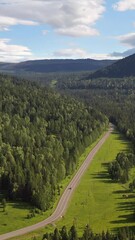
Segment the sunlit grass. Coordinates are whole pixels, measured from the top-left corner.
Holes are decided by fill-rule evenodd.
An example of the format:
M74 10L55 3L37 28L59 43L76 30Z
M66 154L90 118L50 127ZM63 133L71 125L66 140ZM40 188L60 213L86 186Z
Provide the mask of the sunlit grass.
M128 142L119 134L116 132L111 134L111 135L98 152L95 157L89 168L83 177L80 184L76 190L71 200L68 208L63 220L57 223L58 228L62 226L62 225L71 226L71 224L75 223L80 232L83 230L86 223L89 223L92 228L94 232L101 232L108 229L113 230L119 227L130 226L135 226L133 215L134 209L133 207L135 203L134 199L129 198L132 194L128 192L128 198L122 197L128 190L128 184L124 185L112 182L108 175L107 168L108 163L115 159L118 152L125 150L125 151L129 150L130 146ZM131 171L133 178L133 172L134 170Z

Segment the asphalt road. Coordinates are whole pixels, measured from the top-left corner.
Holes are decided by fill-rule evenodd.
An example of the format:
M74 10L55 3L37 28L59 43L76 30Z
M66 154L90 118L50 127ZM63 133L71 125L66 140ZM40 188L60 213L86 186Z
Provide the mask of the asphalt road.
M69 184L66 188L61 197L55 210L51 216L44 220L36 224L17 230L1 235L0 236L0 240L3 240L8 239L14 237L20 236L46 226L47 225L53 223L64 215L66 209L70 198L75 189L78 185L82 176L90 164L92 162L93 158L98 151L109 136L113 129L113 126L110 126L109 130L107 131L103 137L92 150L89 154L86 159L81 166Z

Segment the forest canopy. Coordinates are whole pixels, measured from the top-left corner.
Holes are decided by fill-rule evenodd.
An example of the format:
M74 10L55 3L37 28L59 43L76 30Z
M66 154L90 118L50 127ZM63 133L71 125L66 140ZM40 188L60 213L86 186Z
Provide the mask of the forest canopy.
M135 116L135 77L113 78L106 78L88 79L81 77L77 79L73 78L71 80L67 79L62 80L58 81L56 85L58 89L75 97L82 100L90 106L97 110L101 111L104 114L109 118L111 122L115 124L121 132L125 134L134 144L135 142L135 120L134 122Z
M41 87L35 83L24 80L20 80L15 77L0 75L0 103L1 101L0 110L0 191L7 199L20 199L29 202L34 205L43 210L48 209L55 196L59 186L60 181L73 172L77 165L78 158L83 151L85 147L92 143L101 133L106 127L108 123L107 118L99 112L76 100L70 97L65 96L51 90L46 87Z

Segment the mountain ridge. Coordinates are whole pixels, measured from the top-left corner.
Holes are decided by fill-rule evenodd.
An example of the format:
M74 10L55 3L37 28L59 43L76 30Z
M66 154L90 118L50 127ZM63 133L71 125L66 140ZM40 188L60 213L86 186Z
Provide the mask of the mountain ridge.
M18 63L0 63L0 71L16 71L43 72L41 73L48 72L68 72L87 71L95 71L99 69L103 68L116 62L116 60L103 60L85 59L49 59L45 60L31 60Z
M107 77L112 78L121 78L126 77L135 76L135 54L133 54L131 55L120 60L119 60L111 65L97 71L89 75L89 79L90 77L93 78Z

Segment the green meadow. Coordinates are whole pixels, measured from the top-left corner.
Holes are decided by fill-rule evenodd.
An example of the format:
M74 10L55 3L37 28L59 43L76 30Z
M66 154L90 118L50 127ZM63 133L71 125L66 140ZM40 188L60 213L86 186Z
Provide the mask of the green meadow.
M62 221L58 222L57 225L59 227L65 225L69 227L74 223L81 233L86 223L90 224L90 225L94 232L100 232L108 230L113 231L120 227L129 226L135 226L135 221L134 211L135 205L134 194L129 192L128 187L129 183L123 184L114 183L109 177L107 170L108 163L114 160L118 152L123 151L128 151L131 147L128 141L125 140L122 135L117 132L113 132L104 144L96 155L88 170L87 170L73 196L70 202L66 213ZM135 169L132 169L130 173L130 182L135 174Z
M107 170L108 163L114 160L118 152L123 151L130 151L131 145L122 135L115 131L110 136L101 148L94 158L89 168L84 175L78 187L74 193L65 214L61 220L52 225L50 225L33 233L21 237L13 238L16 239L23 239L28 240L33 239L33 236L37 236L37 239L43 239L39 237L41 237L43 233L52 231L56 227L60 228L65 224L69 229L74 223L81 234L87 222L96 233L108 230L113 231L117 230L119 228L126 226L132 227L135 226L134 215L135 202L133 193L129 193L128 186L129 183L125 184L120 184L112 182L108 175ZM132 169L130 173L130 181L132 180L135 174L135 169ZM79 161L83 161L84 157L88 154L88 148ZM66 185L66 182L63 184Z

